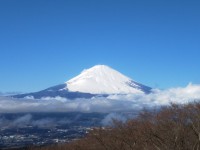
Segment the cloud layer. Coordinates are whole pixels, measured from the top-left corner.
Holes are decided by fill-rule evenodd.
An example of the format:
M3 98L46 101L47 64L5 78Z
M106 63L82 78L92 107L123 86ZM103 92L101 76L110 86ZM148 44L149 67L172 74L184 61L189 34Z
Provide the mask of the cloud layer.
M78 120L79 118L79 114L75 115L74 118L65 117L61 116L62 117L56 117L51 115L45 116L41 116L36 118L35 115L36 114L32 114L28 113L29 114L20 114L16 116L10 116L0 115L0 127L9 128L21 128L29 126L29 125L40 128L49 128L54 127L59 125L63 125L70 124Z
M177 103L186 103L200 100L200 85L189 84L185 87L173 88L166 90L161 91L155 89L152 93L147 95L145 94L139 94L135 95L131 94L127 95L112 95L106 98L99 97L90 99L82 99L70 100L63 98L59 97L53 98L48 97L38 100L29 98L25 99L17 99L6 97L0 97L0 113L17 112L72 112L76 111L81 112L108 112L131 111L136 111L140 110L144 108L149 108L158 106L163 105L167 105L172 102Z

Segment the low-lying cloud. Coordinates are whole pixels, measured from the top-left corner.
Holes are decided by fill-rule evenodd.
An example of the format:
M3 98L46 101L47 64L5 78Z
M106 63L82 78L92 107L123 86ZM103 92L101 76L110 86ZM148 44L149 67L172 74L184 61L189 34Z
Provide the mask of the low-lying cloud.
M67 118L56 118L51 116L47 117L41 117L37 119L32 116L32 114L25 114L23 115L15 116L11 118L4 116L0 116L0 127L13 128L17 127L18 129L19 127L21 128L29 126L32 126L41 128L46 127L44 128L53 127L59 125L69 124L77 120L75 119L71 119L71 120Z
M114 120L124 123L129 119L129 116L126 115L126 117L124 114L116 113L111 113L105 116L105 117L101 122L102 125L105 126L112 126L114 122L113 123Z
M176 103L181 103L181 104L200 100L200 85L188 84L186 87L172 88L165 90L159 90L155 89L152 93L147 95L145 94L139 94L135 95L131 94L125 95L112 95L106 98L100 97L95 97L91 99L79 99L71 100L59 97L53 98L47 97L39 100L30 98L24 99L17 99L6 97L0 97L0 113L17 112L109 112L132 111L136 111L140 110L144 108L150 108L170 104L171 102Z

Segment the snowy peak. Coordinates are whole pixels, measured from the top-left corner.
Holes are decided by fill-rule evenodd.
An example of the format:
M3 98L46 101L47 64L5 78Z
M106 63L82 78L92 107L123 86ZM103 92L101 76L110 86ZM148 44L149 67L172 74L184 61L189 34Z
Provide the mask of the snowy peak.
M106 97L110 95L111 94L130 94L149 93L151 92L151 88L147 86L141 84L134 81L130 78L113 69L110 67L103 65L97 65L89 69L82 71L81 74L75 77L63 84L60 84L37 92L14 95L11 97L20 98L29 98L42 99L46 97L63 97L68 99L85 98L91 98L97 96L101 96Z
M134 81L128 77L113 69L112 68L105 65L97 65L93 67L88 69L81 72L81 74L73 78L66 82L66 86L65 89L69 90L67 91L78 92L96 94L129 94L129 93L133 94L137 93L141 93L145 92L141 89L143 89L142 85Z
M97 65L93 67L88 69L83 70L80 75L77 76L73 78L66 82L66 83L71 85L76 83L77 84L81 83L79 82L84 82L88 81L88 82L92 80L93 81L95 81L95 83L107 84L108 83L121 80L126 81L131 79L123 75L119 72L105 65Z

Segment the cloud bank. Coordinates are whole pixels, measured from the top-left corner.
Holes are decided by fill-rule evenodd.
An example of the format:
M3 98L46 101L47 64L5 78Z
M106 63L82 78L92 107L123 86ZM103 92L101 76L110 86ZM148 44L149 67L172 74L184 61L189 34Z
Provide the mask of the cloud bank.
M33 112L91 112L109 112L132 111L136 111L140 110L144 108L150 108L170 104L171 102L175 103L179 103L181 104L200 100L200 85L190 84L185 87L171 88L166 90L162 90L154 89L152 93L147 95L145 94L139 94L135 95L131 94L125 95L110 95L108 98L98 97L90 99L81 99L71 100L59 97L52 98L48 97L39 100L30 98L22 99L17 99L6 97L0 97L0 113Z
M71 119L73 118L59 117L54 117L50 115L47 117L48 116L43 116L39 118L35 118L33 115L28 113L29 114L21 114L17 116L13 116L10 118L7 116L3 116L5 115L0 116L0 127L7 128L21 128L26 127L31 125L32 126L40 128L49 128L54 127L59 125L63 125L70 124L74 122L79 119L79 115L76 115L75 118Z

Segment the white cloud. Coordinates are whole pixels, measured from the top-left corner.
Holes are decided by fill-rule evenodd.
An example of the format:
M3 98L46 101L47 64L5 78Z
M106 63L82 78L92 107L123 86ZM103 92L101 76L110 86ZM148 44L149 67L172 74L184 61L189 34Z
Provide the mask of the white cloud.
M111 113L107 115L101 122L103 126L110 126L111 125L112 127L113 123L113 120L116 120L124 123L125 122L127 121L128 117L123 115L124 114L115 113Z
M38 100L29 98L27 99L17 99L5 97L0 97L0 113L9 112L70 112L74 111L85 112L105 112L128 111L135 111L143 109L145 107L154 107L162 105L167 105L171 102L178 103L183 103L192 102L200 99L200 85L195 85L190 83L186 87L182 88L181 87L168 89L163 91L159 90L154 90L151 94L145 95L147 94L139 94L133 95L135 94L123 95L112 95L106 98L99 97L90 99L83 99L69 100L64 98L58 97L54 98L48 97Z
M65 101L68 99L58 96L54 97L43 97L40 99L45 100L54 100L66 102ZM30 96L34 98L33 99L35 98L32 96Z

